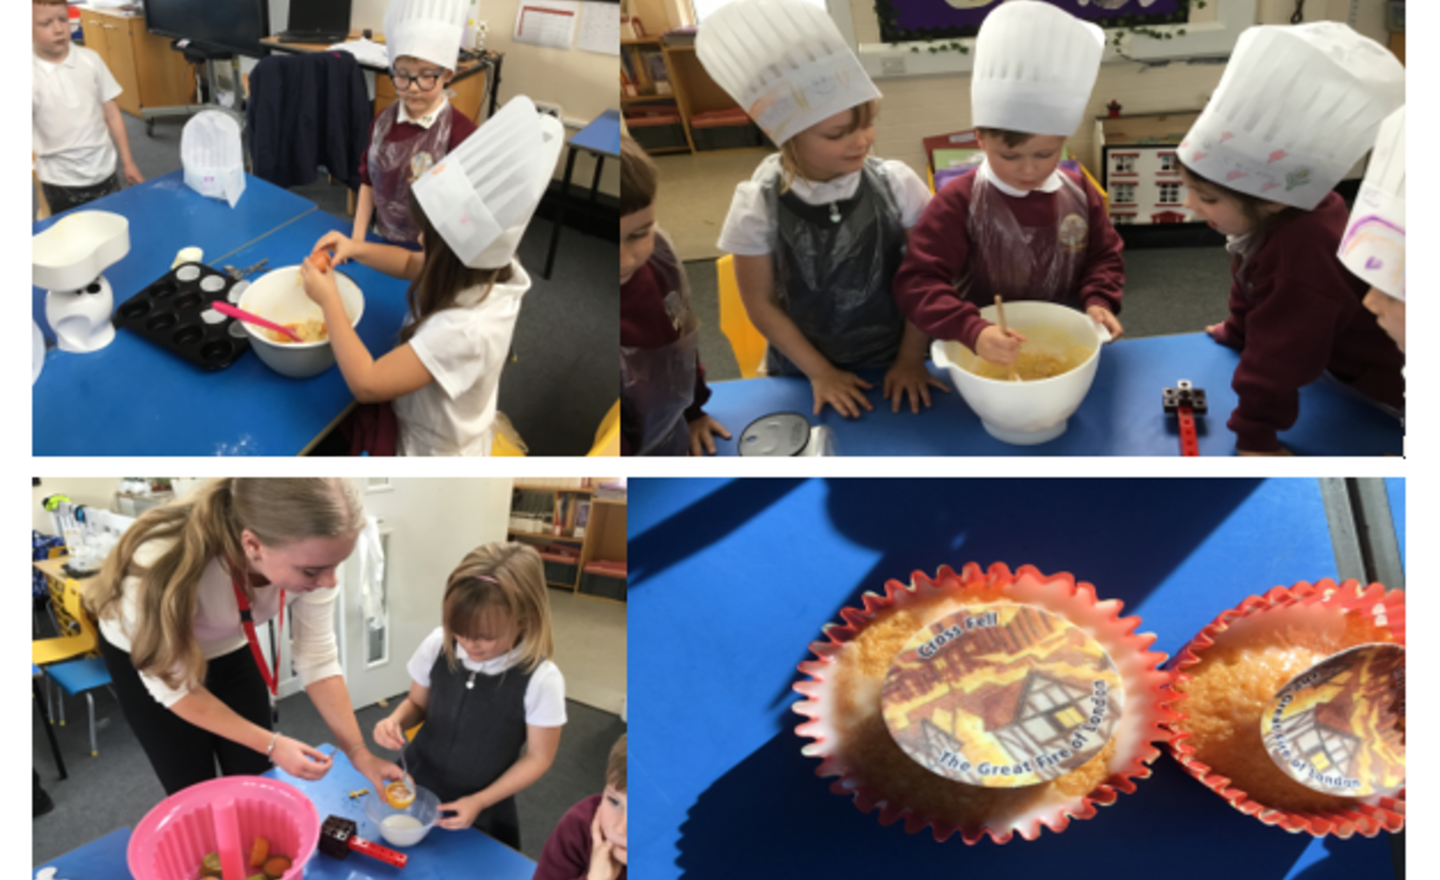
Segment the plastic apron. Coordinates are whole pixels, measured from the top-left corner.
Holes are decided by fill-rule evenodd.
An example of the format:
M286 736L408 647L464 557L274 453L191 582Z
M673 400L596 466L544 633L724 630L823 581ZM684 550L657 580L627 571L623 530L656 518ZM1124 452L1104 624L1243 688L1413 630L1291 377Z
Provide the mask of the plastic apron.
M367 163L374 193L375 221L378 234L389 241L415 243L420 232L409 216L408 197L411 183L448 153L451 128L451 108L447 102L437 111L438 117L431 126L410 139L387 143L386 138L397 123L401 102L397 100L381 112L374 125Z
M685 413L693 402L699 349L699 322L692 308L688 278L667 237L657 229L655 249L650 262L666 292L665 303L666 311L679 335L676 340L660 348L621 347L621 384L622 410L639 428L639 455L687 455L689 450L689 434Z
M872 157L864 164L855 196L832 205L808 205L792 192L780 194L780 170L763 185L768 209L776 219L775 276L775 301L808 340L835 367L846 369L891 365L898 353L906 321L891 293L891 284L905 253L906 237L900 210L891 193L881 161ZM772 345L765 356L769 375L798 375L802 371Z
M1089 245L1089 204L1085 191L1068 176L1057 171L1063 184L1053 195L1055 211L1050 223L1034 227L1021 226L1010 207L1016 199L1004 193L977 168L967 229L971 244L969 291L961 287L968 300L980 306L990 305L997 294L1008 300L1044 300L1079 308L1078 288Z

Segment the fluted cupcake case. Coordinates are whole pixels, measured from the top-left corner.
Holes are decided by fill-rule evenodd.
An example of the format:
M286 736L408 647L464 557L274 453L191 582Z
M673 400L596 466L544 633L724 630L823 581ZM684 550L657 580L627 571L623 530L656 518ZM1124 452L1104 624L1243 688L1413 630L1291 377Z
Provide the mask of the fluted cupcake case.
M1310 812L1289 811L1257 802L1225 776L1195 758L1196 748L1188 741L1192 734L1187 728L1186 695L1177 691L1172 707L1176 714L1170 723L1169 750L1187 772L1240 811L1270 825L1296 833L1347 838L1356 833L1371 838L1383 830L1394 832L1403 830L1406 799L1403 786L1395 796L1378 795L1356 799L1352 808ZM1236 607L1223 612L1191 639L1172 661L1176 685L1194 680L1186 671L1198 665L1206 649L1214 646L1216 638L1239 620L1291 609L1333 609L1336 614L1355 612L1366 616L1369 622L1389 630L1401 647L1405 644L1405 606L1403 590L1387 591L1380 583L1363 586L1353 579L1339 584L1327 579L1315 583L1301 582L1291 587L1277 586L1262 596L1251 596Z
M822 759L816 775L835 778L830 790L851 797L862 812L878 811L882 825L903 820L908 834L928 828L939 842L958 832L968 845L988 836L998 844L1008 843L1015 834L1030 841L1045 827L1060 833L1075 819L1088 819L1123 793L1135 791L1135 780L1150 776L1150 766L1167 734L1163 725L1172 716L1164 704L1173 697L1167 686L1172 676L1160 668L1166 656L1149 650L1156 636L1136 633L1141 618L1119 616L1123 606L1119 600L1098 601L1094 587L1066 573L1047 576L1028 564L1013 572L1001 562L984 569L971 562L958 573L944 565L933 578L915 571L909 584L888 580L884 596L866 592L862 608L848 607L839 612L844 624L829 623L823 630L826 639L809 645L816 658L797 667L810 678L793 685L806 699L792 705L793 711L809 719L795 727L798 735L813 740L801 749L805 755ZM882 625L905 610L929 604L924 624L957 610L990 603L1031 605L1066 620L1101 645L1119 673L1123 686L1123 713L1113 729L1113 752L1104 762L1102 778L1089 791L1072 795L1052 786L1023 789L977 789L936 776L937 784L995 794L995 810L982 821L965 823L901 802L896 791L887 788L887 773L866 766L858 734L847 744L844 732L857 726L836 716L846 711L881 714L879 682L846 689L837 685L842 663L859 662L856 640L871 625ZM1018 799L1003 792L1029 791Z

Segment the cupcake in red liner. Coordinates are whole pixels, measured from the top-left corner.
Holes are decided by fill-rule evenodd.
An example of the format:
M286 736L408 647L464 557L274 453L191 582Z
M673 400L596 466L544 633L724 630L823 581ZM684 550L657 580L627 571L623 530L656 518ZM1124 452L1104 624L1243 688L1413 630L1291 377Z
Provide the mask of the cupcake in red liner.
M942 566L934 579L915 571L909 584L888 580L883 596L865 593L862 608L842 608L843 623L824 627L825 640L809 645L816 658L798 666L810 678L793 685L805 698L791 708L807 718L795 731L810 740L802 752L822 759L816 775L835 778L831 791L851 796L863 812L877 811L884 826L903 820L908 834L929 828L937 841L958 833L970 845L987 836L1002 845L1016 835L1033 840L1044 827L1060 833L1075 819L1087 819L1148 775L1169 718L1169 673L1159 669L1166 656L1149 650L1154 634L1136 634L1139 617L1120 618L1122 602L1097 600L1093 586L1064 573L1048 576L1027 565L1014 572L998 563L985 570L971 562L959 573Z
M1198 633L1176 656L1171 751L1184 769L1240 811L1292 832L1347 837L1403 829L1405 808L1404 751L1404 674L1405 608L1403 591L1387 591L1381 584L1324 581L1277 588L1226 611Z

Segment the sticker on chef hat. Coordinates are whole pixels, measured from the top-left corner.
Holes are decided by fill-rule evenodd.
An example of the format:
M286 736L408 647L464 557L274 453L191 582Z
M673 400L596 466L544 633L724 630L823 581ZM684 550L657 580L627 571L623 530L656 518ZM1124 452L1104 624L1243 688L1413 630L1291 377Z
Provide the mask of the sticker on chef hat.
M914 634L893 661L881 690L882 715L893 738L910 757L934 773L956 781L984 787L1009 788L1039 784L1066 775L1097 755L1107 745L1124 706L1124 689L1118 670L1102 646L1083 630L1057 615L1031 605L1000 603L958 610L932 622Z
M1362 797L1405 785L1405 713L1404 698L1405 648L1396 644L1379 643L1358 646L1325 658L1288 682L1267 705L1261 721L1262 735L1271 759L1290 777L1312 789L1332 795Z

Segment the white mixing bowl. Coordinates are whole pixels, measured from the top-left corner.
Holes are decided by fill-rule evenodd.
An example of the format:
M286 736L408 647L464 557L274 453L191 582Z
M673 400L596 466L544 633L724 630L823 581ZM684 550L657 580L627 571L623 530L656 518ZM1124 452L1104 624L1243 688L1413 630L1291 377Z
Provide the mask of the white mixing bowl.
M383 797L372 794L365 798L365 810L367 815L377 826L383 839L392 846L406 847L418 844L436 824L439 818L439 797L424 787L416 786L416 798L410 805L403 809L394 808ZM386 824L385 820L396 816L402 816L415 821L406 823L411 827L396 827Z
M1074 345L1088 346L1091 354L1073 370L1051 378L1019 382L990 379L965 370L980 358L959 342L936 340L932 345L932 356L936 364L948 370L952 382L981 421L987 432L1000 441L1017 445L1032 445L1046 442L1064 434L1069 416L1079 407L1093 382L1102 343L1110 340L1110 334L1084 313L1062 305L1038 301L1018 301L1005 303L1006 325L1028 339L1023 350L1061 355ZM994 305L981 309L981 316L992 323L999 323Z
M271 271L250 284L236 305L241 309L281 325L302 322L308 319L324 319L320 307L308 298L299 282L300 266L288 266ZM335 363L334 355L328 340L304 343L271 341L269 331L246 322L244 326L250 336L253 348L265 364L278 373L294 378L309 378L323 373ZM335 276L344 308L353 326L358 325L364 311L364 297L359 287L346 274L336 271Z

